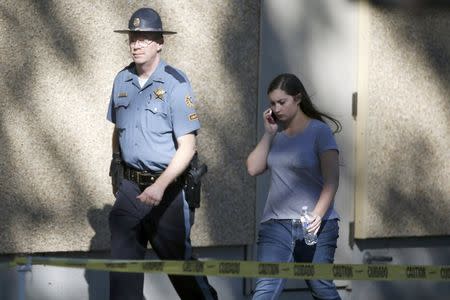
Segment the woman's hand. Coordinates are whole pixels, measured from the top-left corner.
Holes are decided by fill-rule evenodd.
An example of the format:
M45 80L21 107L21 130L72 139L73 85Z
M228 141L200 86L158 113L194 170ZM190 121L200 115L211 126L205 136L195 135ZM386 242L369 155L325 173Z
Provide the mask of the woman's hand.
M263 114L264 123L265 131L270 134L272 135L276 134L276 133L278 129L278 125L272 116L272 111L269 107L269 109L265 110Z
M311 219L309 220L308 227L308 232L310 233L314 233L316 236L320 228L322 221L322 217L319 215L313 212L311 214Z

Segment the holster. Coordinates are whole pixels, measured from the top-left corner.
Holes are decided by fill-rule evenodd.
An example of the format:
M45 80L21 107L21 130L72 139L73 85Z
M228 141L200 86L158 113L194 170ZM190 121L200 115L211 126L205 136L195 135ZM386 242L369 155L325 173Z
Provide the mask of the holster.
M121 154L115 153L114 152L111 162L110 167L109 176L111 176L111 181L113 190L113 194L115 195L121 182L124 178L124 169L120 155Z
M200 208L201 190L201 179L207 172L207 165L199 161L197 153L196 153L190 163L185 173L184 189L186 201L191 209Z

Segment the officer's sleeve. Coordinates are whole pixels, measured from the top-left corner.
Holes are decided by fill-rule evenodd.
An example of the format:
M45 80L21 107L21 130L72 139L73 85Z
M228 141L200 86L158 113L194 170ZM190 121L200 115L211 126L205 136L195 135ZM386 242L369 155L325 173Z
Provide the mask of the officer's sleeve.
M183 82L176 86L173 91L172 94L170 107L174 134L176 138L191 133L195 133L200 127L200 123L195 108L196 101L189 83L187 82Z
M114 106L114 86L111 93L111 95L110 100L107 113L107 120L115 124L116 122L116 118Z

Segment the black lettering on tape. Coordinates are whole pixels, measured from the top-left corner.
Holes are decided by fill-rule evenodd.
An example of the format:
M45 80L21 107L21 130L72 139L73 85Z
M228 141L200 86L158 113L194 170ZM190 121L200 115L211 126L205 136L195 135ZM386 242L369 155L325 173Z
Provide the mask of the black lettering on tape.
M406 277L409 278L426 278L426 274L425 267L415 266L408 266L406 270Z
M162 272L164 267L164 262L144 262L142 265L143 270L150 271L155 271Z
M270 264L261 263L258 267L258 273L261 275L278 275L279 273L279 265L277 264Z
M105 266L108 268L119 268L123 269L127 267L127 263L105 263Z
M442 279L450 279L450 267L442 267L440 271L440 275Z
M333 276L336 278L352 278L353 276L353 269L351 266L339 265L334 265L333 268Z
M195 273L202 273L204 270L204 263L199 261L185 261L183 264L183 270L184 272Z
M224 262L223 262L219 264L219 273L222 274L239 274L240 272L240 263Z
M371 278L388 278L388 270L387 266L370 266L369 264L368 269L368 277Z
M314 276L315 272L315 269L313 265L307 265L301 266L295 265L294 268L294 275L297 276L305 276L310 277Z

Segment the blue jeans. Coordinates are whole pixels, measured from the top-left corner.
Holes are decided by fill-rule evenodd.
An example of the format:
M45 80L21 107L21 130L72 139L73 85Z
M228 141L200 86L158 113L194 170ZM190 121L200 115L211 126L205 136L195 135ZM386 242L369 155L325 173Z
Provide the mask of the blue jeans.
M272 219L261 224L259 230L257 248L258 261L269 262L292 262L333 263L337 241L339 228L337 219L327 220L323 221L320 229L318 233L318 241L316 245L312 246L305 245L302 230L297 231L293 231L292 220L278 220ZM277 299L283 289L284 284L286 280L278 278L259 278L257 281L253 299ZM333 282L329 280L305 280L311 292L314 299L341 299Z

